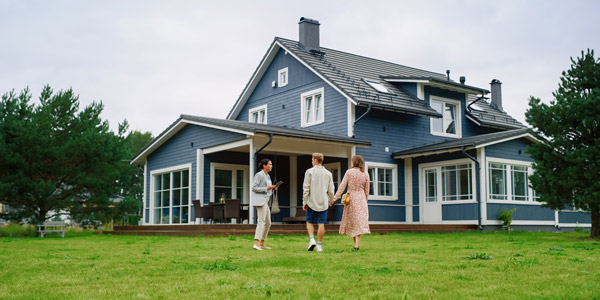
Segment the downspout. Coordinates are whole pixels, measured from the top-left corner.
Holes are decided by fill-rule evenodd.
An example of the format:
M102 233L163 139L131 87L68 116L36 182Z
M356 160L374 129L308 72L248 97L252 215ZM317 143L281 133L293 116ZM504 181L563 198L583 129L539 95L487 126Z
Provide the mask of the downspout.
M368 104L366 112L356 119L353 124L353 139L355 136L354 130L355 132L355 127L356 123L366 116L366 115L370 113L372 107L371 104Z
M478 160L472 156L468 154L465 150L465 146L461 146L461 151L465 157L466 157L470 159L475 162L476 166L476 194L478 198L477 202L478 206L477 213L478 211L478 229L482 231L481 210L481 199L479 199L480 195L480 184L478 178L479 180L480 174L480 164Z
M265 144L254 153L254 161L256 164L257 160L257 157L258 153L268 146L272 141L273 137L273 133L269 133L269 139L266 144ZM251 174L255 174L255 166L252 166L251 173Z

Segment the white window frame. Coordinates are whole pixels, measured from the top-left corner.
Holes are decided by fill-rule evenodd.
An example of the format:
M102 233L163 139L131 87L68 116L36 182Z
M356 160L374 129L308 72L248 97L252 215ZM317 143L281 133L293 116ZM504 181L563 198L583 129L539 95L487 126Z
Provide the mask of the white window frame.
M249 121L250 123L254 123L253 118L254 113L259 114L259 118L260 116L260 112L263 111L264 111L264 122L261 123L259 119L256 120L259 120L255 123L262 124L267 124L267 104L266 104L259 106L249 109L249 117L248 115Z
M340 184L342 179L341 179L344 175L345 174L341 174L341 163L339 162L332 162L334 163L323 164L323 168L324 167L328 170L337 170L338 176L337 181L334 181L335 190L334 193L336 193L338 188Z
M436 171L436 197L438 202L444 205L473 203L477 203L476 186L477 182L476 171L476 167L474 162L468 159L460 159L456 160L428 163L419 164L419 193L420 203L426 203L426 184L425 171L435 169ZM442 167L459 165L463 165L467 164L471 165L471 194L474 199L468 200L459 200L443 201L442 172Z
M278 87L283 87L287 85L289 80L289 76L288 67L278 70ZM284 75L286 76L281 76Z
M307 127L323 123L325 118L325 113L324 109L325 105L324 92L324 87L317 89L308 92L302 93L300 98L301 102L301 127ZM314 115L313 122L306 122L306 114L307 116L305 101L309 97L313 97L311 110L310 113ZM323 116L321 120L317 120L316 110L314 98L313 96L317 95L320 94L321 96L320 108Z
M188 225L192 224L191 219L192 210L193 208L191 191L192 191L192 164L184 164L181 165L170 167L150 171L150 196L149 225ZM153 219L154 221L155 199L155 194L154 190L155 182L154 175L169 173L171 178L171 183L173 182L172 177L172 172L185 171L188 170L188 201L188 223L172 224L172 208L173 200L172 193L173 189L171 184L170 188L169 219L169 224L154 224Z
M373 191L372 189L373 195L368 195L368 200L394 201L398 200L398 165L394 164L374 162L365 162L365 169L368 174L369 168L376 168L374 175L375 178L370 178L373 182ZM385 196L377 195L378 191L377 172L377 168L383 168L392 170L392 196Z
M486 166L485 171L487 172L486 176L487 202L490 203L513 204L530 205L542 205L542 203L535 200L537 196L534 197L534 191L529 184L528 191L527 200L513 200L512 171L512 166L527 167L527 176L531 176L533 172L532 163L530 162L490 157L486 157ZM499 164L506 165L506 189L507 200L497 199L493 199L490 197L491 191L489 171L490 169L490 164Z
M215 169L224 170L232 170L232 199L239 199L237 193L237 188L238 190L236 171L240 170L244 171L243 180L244 180L243 187L243 204L249 204L249 175L249 169L248 165L227 164L221 163L210 163L210 203L214 203L215 195Z
M456 112L455 110L456 115L455 126L456 132L455 134L451 134L443 132L435 132L433 123L435 119L430 117L430 134L437 136L440 136L456 138L462 138L462 105L461 101L435 96L429 96L430 106L432 101L441 102L444 106L447 102L456 106ZM443 116L444 109L442 109L442 114ZM442 116L442 124L444 119Z

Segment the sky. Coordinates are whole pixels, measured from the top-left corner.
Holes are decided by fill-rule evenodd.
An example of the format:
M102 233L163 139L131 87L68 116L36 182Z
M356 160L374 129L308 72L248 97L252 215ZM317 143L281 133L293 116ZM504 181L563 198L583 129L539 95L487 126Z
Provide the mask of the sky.
M460 76L466 76L466 84L488 89L492 78L501 80L504 111L524 123L529 97L534 96L549 104L558 85L561 72L571 67L570 58L581 56L581 50L594 49L596 58L600 56L600 0L541 1L514 0L492 1L441 0L409 1L176 1L152 1L132 0L106 1L0 0L0 94L29 87L36 103L43 86L48 84L56 91L72 88L79 97L81 107L100 100L104 105L103 117L116 131L118 123L127 119L131 130L149 131L156 137L182 114L225 118L276 36L298 40L298 21L302 16L320 21L320 46L440 73L451 71L450 77L457 82Z

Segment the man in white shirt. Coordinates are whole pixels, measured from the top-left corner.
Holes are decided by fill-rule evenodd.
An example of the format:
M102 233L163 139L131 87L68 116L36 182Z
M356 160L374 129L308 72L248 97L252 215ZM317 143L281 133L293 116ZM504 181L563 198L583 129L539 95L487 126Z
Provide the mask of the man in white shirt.
M331 202L333 202L334 188L331 171L330 172L322 166L324 158L321 153L313 153L312 158L312 163L313 167L307 170L305 174L303 186L303 210L306 211L306 219L307 229L310 239L308 251L313 251L316 245L317 252L323 251L321 243L325 232L325 223L327 223L327 210ZM314 238L314 227L313 223L318 223L318 244Z

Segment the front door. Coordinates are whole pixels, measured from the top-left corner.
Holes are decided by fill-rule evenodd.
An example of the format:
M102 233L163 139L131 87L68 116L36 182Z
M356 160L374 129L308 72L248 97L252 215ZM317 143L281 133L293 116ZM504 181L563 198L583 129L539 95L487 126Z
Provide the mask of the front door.
M440 224L442 218L441 203L441 199L440 195L442 194L441 188L441 184L438 184L438 176L439 168L432 168L428 169L423 169L423 183L424 199L422 209L423 223L428 224Z
M332 173L333 180L334 186L334 194L336 193L340 183L340 178L341 166L340 162L336 162L334 163L330 163L322 165L326 168L326 169Z

